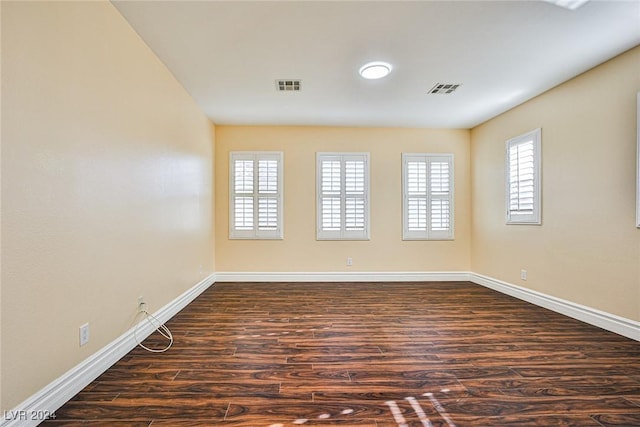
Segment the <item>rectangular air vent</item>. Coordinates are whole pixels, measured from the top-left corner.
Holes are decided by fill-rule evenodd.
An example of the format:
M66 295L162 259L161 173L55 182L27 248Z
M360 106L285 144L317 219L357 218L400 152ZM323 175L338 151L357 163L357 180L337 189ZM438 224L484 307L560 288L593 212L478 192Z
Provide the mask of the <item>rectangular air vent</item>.
M429 94L450 94L454 92L461 84L447 84L437 83L436 85L429 90Z
M278 92L279 91L286 92L291 91L295 91L293 92L300 91L301 89L301 80L277 80L276 83Z

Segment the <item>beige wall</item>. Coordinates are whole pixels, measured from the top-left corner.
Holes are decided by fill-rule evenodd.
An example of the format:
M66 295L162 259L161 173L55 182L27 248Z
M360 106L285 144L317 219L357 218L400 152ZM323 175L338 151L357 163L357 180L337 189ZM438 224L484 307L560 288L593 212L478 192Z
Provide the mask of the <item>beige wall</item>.
M2 309L2 410L10 409L122 334L131 326L139 294L144 296L151 310L158 309L212 273L212 144L210 123L179 84L109 2L2 2ZM79 348L79 325L90 323L90 343Z
M367 271L467 271L469 267L469 220L470 216L469 169L469 130L384 129L364 128L307 127L216 126L216 227L216 263L218 272L300 272ZM371 241L316 241L315 188L316 171L315 160L317 151L370 152L371 166ZM274 150L284 152L284 240L229 240L229 175L229 151ZM455 157L455 241L402 241L401 198L401 152L453 152ZM346 257L353 257L353 267L346 267Z
M640 46L472 130L471 163L473 217L472 222L472 271L634 320L640 320L640 230L635 228L636 108L636 94L640 89ZM505 225L504 182L504 153L506 140L538 127L542 127L542 226ZM520 280L520 269L528 270L528 281Z

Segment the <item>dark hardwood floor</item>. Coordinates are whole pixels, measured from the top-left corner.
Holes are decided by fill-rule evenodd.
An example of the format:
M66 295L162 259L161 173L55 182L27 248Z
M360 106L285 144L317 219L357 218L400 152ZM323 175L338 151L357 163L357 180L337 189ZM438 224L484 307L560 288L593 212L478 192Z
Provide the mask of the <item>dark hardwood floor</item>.
M467 282L437 283L217 283L167 323L176 338L173 346L167 353L151 354L137 347L65 405L44 425L173 426L292 426L299 425L396 426L640 426L640 343ZM161 347L165 341L155 334L144 344Z

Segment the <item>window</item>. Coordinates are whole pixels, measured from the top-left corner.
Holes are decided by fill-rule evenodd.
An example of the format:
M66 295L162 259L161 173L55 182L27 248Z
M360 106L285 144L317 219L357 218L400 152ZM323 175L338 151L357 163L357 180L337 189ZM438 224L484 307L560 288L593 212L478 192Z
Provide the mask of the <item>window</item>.
M317 240L369 240L369 153L317 153Z
M282 214L283 199L282 192L282 174L283 154L279 152L231 152L230 160L230 239L283 239Z
M506 141L506 200L507 224L541 224L540 182L541 150L541 128Z
M453 154L412 154L405 153L402 157L403 165L402 169L403 177L403 240L449 240L454 238L453 227L454 223Z

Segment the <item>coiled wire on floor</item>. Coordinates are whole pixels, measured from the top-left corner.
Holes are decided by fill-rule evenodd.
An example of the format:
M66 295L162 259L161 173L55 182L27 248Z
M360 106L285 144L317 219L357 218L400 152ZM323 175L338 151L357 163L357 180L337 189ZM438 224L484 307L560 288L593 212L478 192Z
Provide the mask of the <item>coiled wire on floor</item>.
M170 349L174 341L173 336L169 328L156 317L144 308L145 304L141 304L135 319L136 323L134 330L134 337L137 345L146 350L153 353L160 353L165 352ZM154 331L158 332L169 341L168 345L161 349L153 349L146 346L138 339L138 331L141 324L145 323L144 320L145 320L154 327ZM144 315L144 319L138 321L138 318L142 315Z

